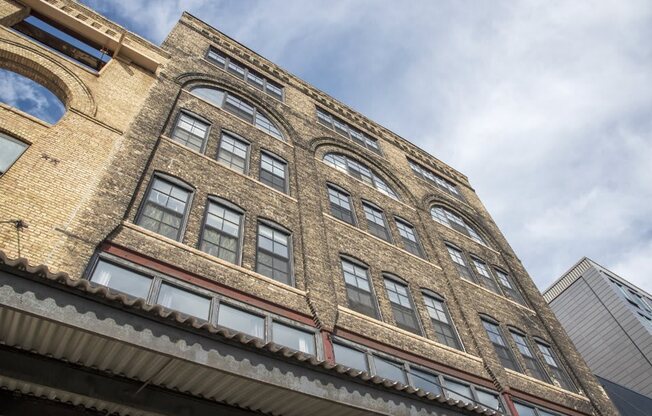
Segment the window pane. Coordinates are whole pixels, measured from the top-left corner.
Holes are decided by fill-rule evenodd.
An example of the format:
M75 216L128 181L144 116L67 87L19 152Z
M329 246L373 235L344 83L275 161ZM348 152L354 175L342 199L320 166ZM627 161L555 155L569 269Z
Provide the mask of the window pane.
M264 318L227 305L220 302L218 318L218 325L238 331L257 338L264 339Z
M54 93L42 85L29 78L9 70L0 68L0 102L4 103L8 105L44 121L50 124L54 124L59 121L66 111L65 106Z
M273 322L272 327L272 338L273 342L280 344L305 353L315 355L315 335L312 333L297 329L277 322Z
M90 280L96 283L116 290L135 297L146 299L148 295L152 279L151 278L108 262L104 260L99 260L94 270Z
M172 136L174 140L196 151L201 152L205 141L209 126L208 124L189 115L184 113L180 113L174 130Z
M398 200L398 196L387 184L364 165L344 155L329 153L323 156L324 162L338 169L347 173L351 176L364 182L371 186L375 187L378 191Z
M414 369L411 369L411 374L413 382L414 387L422 390L428 392L435 394L441 394L441 388L439 384L439 379L437 375L430 373Z
M501 410L502 408L498 397L496 394L490 393L476 388L476 392L479 402L486 407L496 410Z
M457 400L460 400L466 402L472 402L474 401L470 386L465 384L460 383L449 379L444 379L445 383L447 397Z
M517 402L514 403L514 404L518 412L519 416L537 416L533 407L528 406Z
M375 318L378 317L375 301L372 295L367 269L363 267L342 259L341 263L347 291L347 297L349 308L356 311Z
M0 175L6 172L9 168L22 154L26 150L28 146L26 143L17 140L0 132Z
M352 211L351 203L349 195L334 188L328 186L328 194L331 210L331 214L335 217L344 221L351 224L355 223Z
M462 349L461 343L458 338L454 328L447 309L443 301L430 296L424 295L424 301L435 331L438 341L444 344L457 349Z
M154 177L149 193L143 206L136 224L172 239L179 239L182 225L190 192L167 181L156 177Z
M521 371L512 353L511 349L507 344L502 335L499 326L493 323L483 320L482 322L489 338L492 343L500 361L504 367L517 371Z
M239 255L240 235L241 223L242 215L239 213L223 205L213 202L209 202L206 215L204 229L202 233L202 240L200 246L201 250L227 261L237 263Z
M405 373L403 367L403 365L392 361L386 360L376 356L373 356L374 363L376 371L376 375L391 380L398 381L402 383L406 383Z
M370 233L386 241L390 241L390 235L386 225L384 217L383 212L379 210L374 207L367 204L363 204L364 213L367 221L367 225Z
M201 98L218 107L222 107L224 99L225 94L223 91L213 88L199 87L191 90L193 94Z
M263 224L259 224L257 263L256 271L268 277L286 284L291 284L291 280L289 254L289 235L282 231L270 227Z
M355 349L337 343L333 343L334 348L335 360L338 364L355 369L366 371L368 371L366 357L364 353Z
M227 133L223 133L220 142L220 146L218 152L218 162L226 166L239 172L244 173L247 166L247 158L249 146L248 144Z
M157 303L170 309L176 310L184 313L204 319L208 319L208 317L210 306L210 299L165 283L161 285Z
M269 186L282 192L286 192L287 185L286 182L286 163L280 160L263 153L261 155L260 181Z

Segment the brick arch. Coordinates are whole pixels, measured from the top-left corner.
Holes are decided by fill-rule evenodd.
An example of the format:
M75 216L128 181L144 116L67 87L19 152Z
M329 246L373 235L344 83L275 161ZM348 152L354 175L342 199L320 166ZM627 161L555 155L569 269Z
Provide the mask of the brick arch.
M355 146L351 146L351 142L346 140L332 137L321 137L313 139L309 143L309 148L320 161L326 153L341 153L361 162L381 176L398 194L403 203L411 203L417 206L417 199L398 177L386 167L387 161L382 157L370 154L364 153L355 148Z
M181 89L186 89L196 86L204 85L205 86L220 88L233 93L243 98L262 110L282 131L286 139L287 143L296 143L298 135L294 128L287 122L283 116L265 101L274 99L265 97L264 101L241 86L240 81L232 80L225 78L220 78L213 75L202 73L185 73L175 78L175 82L181 85Z
M33 80L48 89L59 98L67 109L73 109L91 116L95 116L97 108L90 90L77 75L63 65L50 58L44 53L34 48L8 40L0 39L0 68L10 70Z
M455 205L446 199L433 195L426 195L422 200L422 207L427 211L429 216L432 207L437 206L441 206L457 214L462 217L464 221L474 228L485 240L488 246L495 248L500 247L497 242L492 233L487 230L470 210L463 208L456 204Z

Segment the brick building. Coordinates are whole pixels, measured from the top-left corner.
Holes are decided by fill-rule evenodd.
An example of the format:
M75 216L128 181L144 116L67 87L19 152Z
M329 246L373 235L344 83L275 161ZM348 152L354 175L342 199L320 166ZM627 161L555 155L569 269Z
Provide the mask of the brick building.
M84 7L68 0L1 0L0 5L0 66L40 82L64 101L67 112L57 124L44 123L5 105L0 110L1 145L14 153L0 177L0 243L0 380L3 414L91 414L104 412L120 414L427 415L613 415L617 414L463 174L311 86L189 14L185 13L159 49ZM53 37L40 20L76 39L71 45ZM81 40L102 54L92 60L76 42Z

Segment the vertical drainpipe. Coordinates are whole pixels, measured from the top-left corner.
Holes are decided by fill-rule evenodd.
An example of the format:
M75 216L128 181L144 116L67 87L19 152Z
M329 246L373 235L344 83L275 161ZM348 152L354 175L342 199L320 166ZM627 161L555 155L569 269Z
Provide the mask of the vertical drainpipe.
M519 416L519 414L512 400L511 395L509 392L509 389L507 389L501 393L504 402L510 414L514 416Z

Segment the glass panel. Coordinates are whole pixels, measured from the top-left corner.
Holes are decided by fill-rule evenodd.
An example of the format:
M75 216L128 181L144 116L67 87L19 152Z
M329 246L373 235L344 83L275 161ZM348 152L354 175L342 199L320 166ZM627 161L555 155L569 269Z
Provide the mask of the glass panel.
M471 389L469 385L464 384L448 379L444 379L445 384L446 388L446 396L456 400L460 400L464 402L471 403L474 401Z
M220 302L218 318L218 325L238 331L257 338L264 339L264 318L230 306Z
M479 402L483 405L492 409L497 410L502 410L502 407L498 397L496 394L490 393L476 388L476 394Z
M202 87L192 88L191 92L195 95L201 98L218 107L222 107L225 95L224 91L213 88Z
M374 364L376 371L376 375L391 380L398 381L402 383L406 383L405 372L402 364L395 362L383 359L377 356L373 356Z
M312 333L297 329L277 322L273 322L272 327L272 338L273 342L283 345L302 352L314 355L316 354L315 349L315 335Z
M537 416L533 407L528 406L517 402L514 402L515 407L519 415L520 416Z
M338 364L355 369L366 371L368 370L365 353L349 347L337 343L333 343L334 348L335 360Z
M218 153L218 162L239 172L244 173L247 166L247 158L249 145L246 143L226 133L223 133L220 143L220 147Z
M0 132L0 175L6 172L9 168L22 154L26 150L28 146L26 143L22 142Z
M56 95L40 84L15 72L0 68L0 101L6 104L51 124L56 123L64 114L66 110L63 104ZM0 150L0 174L6 170L2 165L2 159L6 158Z
M204 319L208 319L208 317L210 306L210 299L165 283L161 285L157 303L170 309L177 310L186 314L198 317Z
M438 376L434 374L418 370L411 368L411 378L413 382L413 386L422 390L428 392L435 394L441 394L441 389Z
M146 299L148 295L152 278L135 272L108 262L104 260L99 260L94 270L90 280L96 283L135 297Z

